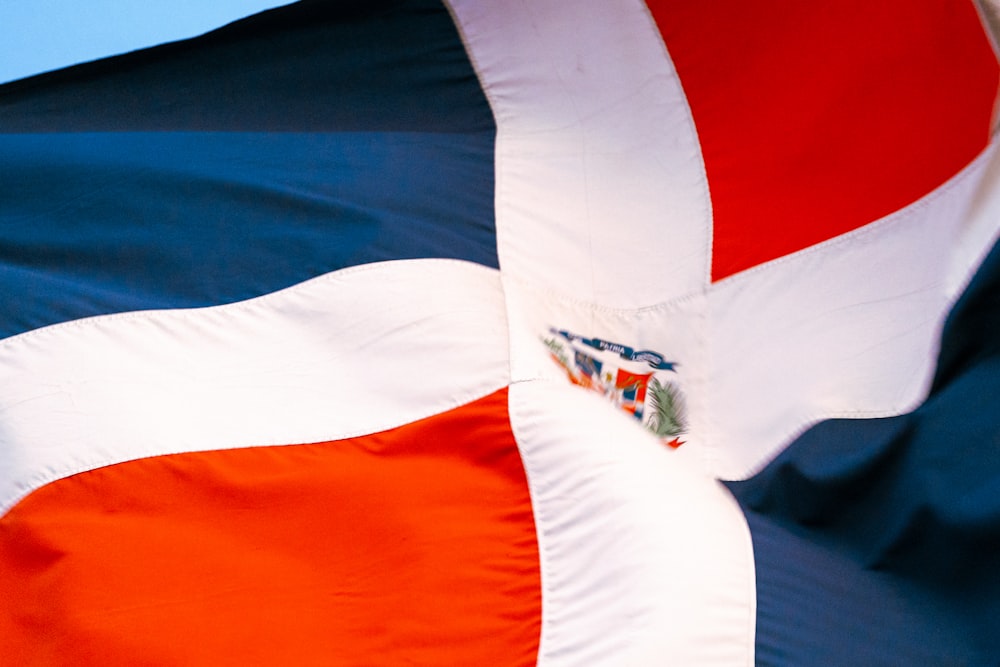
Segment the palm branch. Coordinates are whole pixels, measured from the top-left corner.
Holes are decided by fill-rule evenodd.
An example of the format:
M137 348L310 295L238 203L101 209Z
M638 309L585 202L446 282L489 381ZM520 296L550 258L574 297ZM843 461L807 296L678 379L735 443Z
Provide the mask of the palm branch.
M663 437L671 437L679 435L687 430L687 422L686 409L682 394L677 386L669 382L662 383L654 377L650 383L648 389L650 396L651 414L646 426L657 435Z

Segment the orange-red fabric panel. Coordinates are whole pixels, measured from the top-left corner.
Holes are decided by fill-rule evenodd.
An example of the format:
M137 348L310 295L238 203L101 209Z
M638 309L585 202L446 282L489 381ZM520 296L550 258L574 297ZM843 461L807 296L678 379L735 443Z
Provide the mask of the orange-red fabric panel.
M986 146L998 78L997 63L972 0L839 0L835 2L716 0L649 0L649 5L676 67L691 108L703 152L714 212L712 279L717 280L864 225L917 200L955 174Z
M509 425L505 390L453 411L383 433L336 442L169 455L110 466L57 481L32 493L0 520L0 663L7 665L535 665L539 640L541 603L537 541L525 473Z

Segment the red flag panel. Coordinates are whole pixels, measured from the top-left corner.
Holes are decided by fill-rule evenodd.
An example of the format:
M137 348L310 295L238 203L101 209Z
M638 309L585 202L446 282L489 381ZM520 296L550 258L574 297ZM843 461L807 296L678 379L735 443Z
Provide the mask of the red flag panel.
M986 147L998 78L997 62L972 1L928 0L916 12L906 0L754 3L732 0L707 3L655 0L648 2L674 62L693 114L707 171L714 216L712 279L716 280L860 227L915 201L954 175Z
M403 664L534 665L537 657L541 607L538 550L527 482L507 414L506 389L464 407L386 432L336 442L180 454L143 459L82 473L47 485L26 498L0 520L0 626L5 664L143 665L153 655L162 664L229 664L236 646L242 663L302 665L399 665Z

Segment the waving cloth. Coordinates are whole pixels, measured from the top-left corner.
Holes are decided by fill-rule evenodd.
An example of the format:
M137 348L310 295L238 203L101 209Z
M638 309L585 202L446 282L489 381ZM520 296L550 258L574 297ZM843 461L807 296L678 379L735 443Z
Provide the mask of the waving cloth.
M606 0L573 7L557 2L303 2L251 16L205 35L0 86L0 626L4 661L13 664L633 665L982 664L1000 654L1000 578L992 558L1000 544L1000 364L999 169L990 126L999 66L976 5L956 0L830 4Z

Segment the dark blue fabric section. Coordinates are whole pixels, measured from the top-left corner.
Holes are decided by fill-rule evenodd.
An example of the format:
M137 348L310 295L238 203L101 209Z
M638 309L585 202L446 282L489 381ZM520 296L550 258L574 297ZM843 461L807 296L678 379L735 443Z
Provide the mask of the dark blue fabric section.
M455 258L497 267L494 225L494 122L450 16L441 3L415 0L403 2L304 2L251 17L205 36L0 86L0 337L86 316L140 309L210 306L258 296L337 269L375 261L417 258Z
M768 665L1000 665L1000 246L994 248L946 322L933 391L925 403L911 414L889 419L824 421L808 431L759 474L748 481L727 484L744 509L753 535L758 590L757 663Z
M310 0L264 12L202 36L0 85L0 132L183 130L270 131L410 131L455 133L494 132L493 118L451 18L439 0Z
M429 257L458 258L496 266L492 211L493 137L480 135L350 133L324 134L158 133L57 134L53 135L0 135L0 202L0 335L10 335L63 320L123 310L214 305L268 293L337 268L384 260Z

